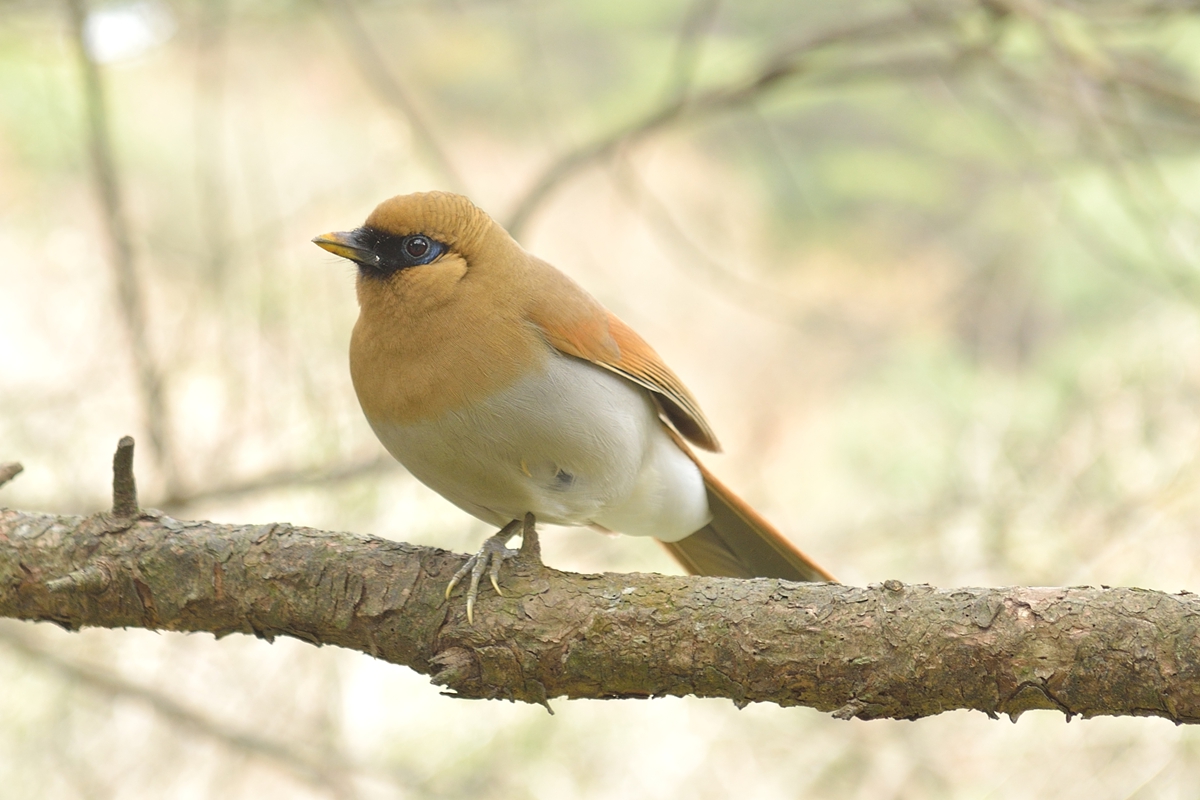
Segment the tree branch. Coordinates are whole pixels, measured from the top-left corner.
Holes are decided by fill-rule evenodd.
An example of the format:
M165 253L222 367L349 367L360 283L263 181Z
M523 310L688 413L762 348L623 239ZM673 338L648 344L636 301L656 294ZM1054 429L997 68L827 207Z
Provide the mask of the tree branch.
M549 570L525 553L506 572L506 597L484 592L474 625L467 624L461 598L444 599L444 587L465 556L376 538L279 524L240 526L180 520L143 510L130 519L107 513L79 518L0 509L0 616L54 622L71 630L91 626L252 634L269 640L278 635L354 649L429 675L461 697L511 699L545 704L552 697L599 698L686 695L815 707L844 718L918 718L961 707L1014 716L1033 708L1058 709L1068 715L1152 715L1189 723L1200 722L1200 598L1138 589L1028 588L944 590L889 581L871 587L635 574L578 575Z

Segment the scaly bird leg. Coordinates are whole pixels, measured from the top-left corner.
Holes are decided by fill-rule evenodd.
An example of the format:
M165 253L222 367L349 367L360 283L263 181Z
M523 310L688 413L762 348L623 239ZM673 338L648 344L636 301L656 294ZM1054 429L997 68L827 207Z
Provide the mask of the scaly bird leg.
M518 556L518 551L507 548L507 543L519 532L523 537L522 553L528 553L540 561L540 553L534 529L535 516L528 512L523 520L514 520L506 525L497 533L485 540L477 554L470 557L451 579L444 594L448 600L453 590L469 572L471 577L467 594L466 611L469 624L473 624L473 609L477 599L480 582L485 570L498 596L505 596L499 585L499 574L503 561Z

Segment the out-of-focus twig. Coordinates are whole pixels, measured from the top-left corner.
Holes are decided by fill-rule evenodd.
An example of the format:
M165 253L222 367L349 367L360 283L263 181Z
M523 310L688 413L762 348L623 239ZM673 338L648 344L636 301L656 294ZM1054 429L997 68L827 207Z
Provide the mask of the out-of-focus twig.
M562 183L587 166L610 156L618 150L683 121L691 121L747 105L788 80L804 73L809 65L808 57L830 46L850 41L861 43L905 35L915 28L928 29L932 23L907 10L902 12L837 28L811 36L782 50L750 77L688 96L678 96L654 109L639 120L615 130L560 156L545 168L516 203L505 224L508 231L518 239L536 210Z
M714 23L720 8L720 0L693 0L686 12L682 22L668 73L664 101L669 102L679 101L686 98L692 88L697 70L702 57L705 35Z
M15 462L7 462L5 463L0 463L0 486L4 485L12 480L25 469L22 464Z
M708 277L727 299L753 313L770 318L805 333L824 332L839 326L827 314L806 310L791 304L768 287L748 280L730 269L693 238L675 218L660 198L655 195L627 159L619 158L613 160L612 174L615 184L628 203L637 210L652 232L685 260L690 268Z
M138 278L130 228L124 206L122 190L113 152L103 76L88 44L86 31L87 15L86 0L67 0L70 34L78 59L85 110L88 153L98 200L102 213L116 284L118 303L138 378L151 447L168 486L174 488L178 484L177 465L174 457L163 377L149 346L143 292Z
M222 142L226 69L226 34L229 10L227 0L210 0L199 5L195 29L196 51L195 100L194 106L195 174L203 245L207 251L208 277L218 292L223 284L231 252L232 227L229 221L229 198L225 183Z
M128 680L109 671L62 656L38 642L36 637L28 635L14 625L2 625L0 629L0 641L9 648L58 672L71 680L108 695L130 699L144 704L168 721L251 756L267 759L283 767L304 781L329 789L343 786L357 769L342 757L334 753L309 754L286 742L268 739L233 727L187 707L173 698L157 690Z
M397 462L389 456L382 455L374 458L344 463L330 467L298 469L282 469L244 480L221 484L168 496L156 502L155 507L172 512L207 501L232 499L264 492L300 486L313 486L331 484L398 470Z
M1074 114L1074 123L1092 145L1090 150L1120 191L1114 195L1130 219L1144 232L1143 242L1155 255L1137 267L1115 255L1124 243L1108 242L1099 247L1094 237L1106 235L1104 230L1086 230L1079 240L1088 251L1099 251L1098 262L1118 265L1128 272L1144 273L1148 266L1156 272L1156 278L1180 297L1193 303L1200 302L1200 288L1194 260L1170 245L1177 233L1177 220L1166 215L1184 213L1195 228L1200 222L1171 188L1159 168L1153 146L1146 140L1143 123L1135 119L1128 103L1132 100L1169 107L1171 113L1200 123L1200 94L1162 63L1156 66L1144 59L1132 59L1111 48L1088 27L1085 15L1076 15L1071 37L1067 38L1042 6L1005 2L1010 14L1028 19L1064 77L1059 87L1026 77L999 58L992 49L984 53L997 73L1017 87L1017 96L1038 97L1052 92L1054 107Z
M329 11L349 52L368 83L383 101L400 112L411 128L419 146L451 190L466 193L466 183L441 145L409 92L395 76L371 38L359 16L352 0L325 0L324 4Z

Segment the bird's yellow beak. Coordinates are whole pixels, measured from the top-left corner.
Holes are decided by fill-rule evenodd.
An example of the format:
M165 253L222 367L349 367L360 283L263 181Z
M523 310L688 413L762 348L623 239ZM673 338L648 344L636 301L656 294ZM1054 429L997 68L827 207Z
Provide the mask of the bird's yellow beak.
M372 266L378 263L379 257L372 251L359 230L347 232L336 232L320 235L311 241L329 252L357 263Z

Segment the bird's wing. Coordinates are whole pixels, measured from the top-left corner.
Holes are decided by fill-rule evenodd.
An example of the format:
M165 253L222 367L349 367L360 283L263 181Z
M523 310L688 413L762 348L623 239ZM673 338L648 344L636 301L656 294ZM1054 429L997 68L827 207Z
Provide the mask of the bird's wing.
M539 328L551 345L563 353L583 359L622 376L651 391L663 414L681 435L699 447L713 452L721 450L716 437L694 398L682 382L666 365L658 354L631 328L585 293L586 302L568 290L559 299L564 302L546 303L529 310L529 320Z

